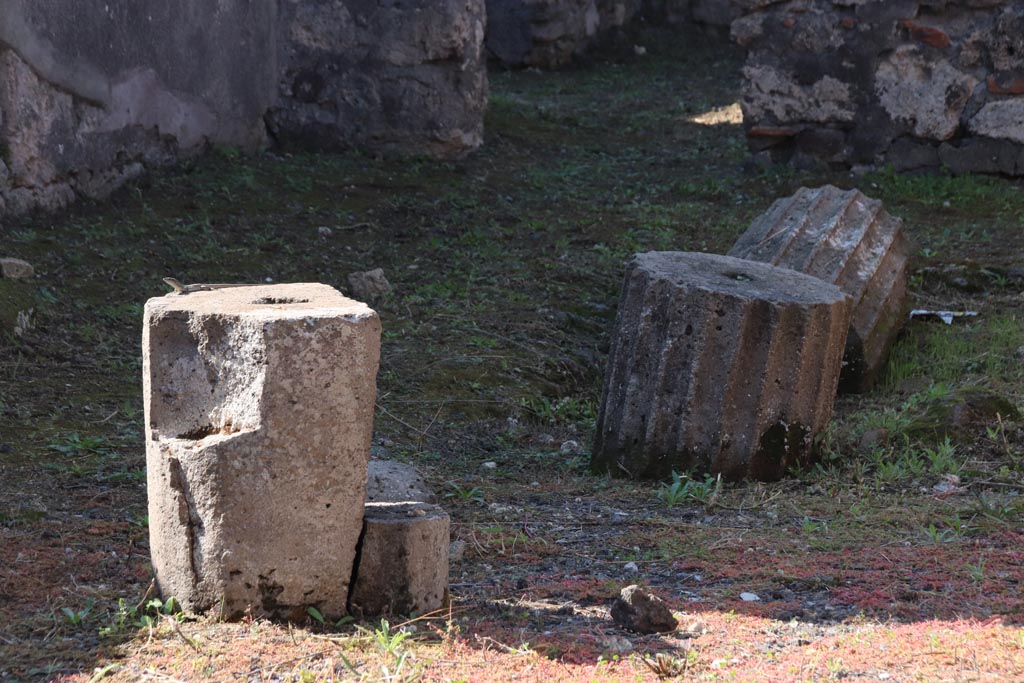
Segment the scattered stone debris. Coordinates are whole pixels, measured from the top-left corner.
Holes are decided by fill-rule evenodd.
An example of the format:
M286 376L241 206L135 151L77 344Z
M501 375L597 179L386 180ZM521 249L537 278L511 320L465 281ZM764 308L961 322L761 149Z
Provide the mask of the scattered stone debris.
M770 480L781 478L788 467L812 460L812 439L826 426L831 412L851 310L850 299L835 286L804 274L758 262L701 253L653 252L636 255L628 265L610 352L591 463L596 471L637 477L667 479L673 471L711 472L727 479L752 478Z
M30 309L19 311L16 316L14 325L12 330L15 337L20 338L24 336L32 327L32 318L35 310L31 308Z
M938 497L947 497L953 495L966 493L968 489L961 485L961 481L959 476L955 474L945 474L939 479L941 480L932 487L932 489Z
M560 455L574 456L583 455L584 450L577 440L568 440L563 442L559 448Z
M708 628L704 621L698 620L694 620L689 622L683 627L677 630L677 635L686 638L694 638L702 636L708 632Z
M417 469L411 465L392 461L378 460L370 460L368 467L368 474L366 494L366 503L385 503L418 502L434 504L438 502L438 497L431 489Z
M902 220L888 214L880 201L872 199L857 190L844 190L828 185L818 188L801 188L793 196L776 201L768 211L752 223L729 252L730 256L764 262L805 273L837 286L853 298L854 307L844 355L840 389L847 391L864 391L870 388L886 364L889 350L906 321L908 261L911 249L902 229Z
M31 279L34 275L34 267L29 263L21 259L9 257L2 257L0 260L0 276L9 279Z
M630 653L633 649L633 643L628 639L624 637L616 635L612 635L606 637L601 640L601 646L605 653L612 655L617 655L621 656Z
M363 272L355 272L348 275L347 281L352 298L360 301L373 302L388 294L392 291L391 285L384 275L383 269L377 268L372 270Z
M621 628L641 634L661 633L674 631L678 626L678 621L663 600L634 584L623 588L619 596L611 607L611 615L615 623Z

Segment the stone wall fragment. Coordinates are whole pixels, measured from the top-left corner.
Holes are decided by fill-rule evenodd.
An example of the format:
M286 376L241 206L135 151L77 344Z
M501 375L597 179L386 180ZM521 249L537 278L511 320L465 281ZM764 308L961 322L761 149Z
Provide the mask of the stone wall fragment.
M898 171L948 167L956 173L976 172L1022 175L1024 170L1005 159L1024 153L1024 4L1007 0L857 0L739 0L741 16L732 23L732 37L748 50L743 89L744 122L750 146L758 160L829 168L894 166ZM996 156L986 152L987 141L996 141L1007 148ZM765 130L798 130L800 135L765 137ZM820 84L828 83L830 96L822 97ZM823 134L830 144L821 145Z
M958 70L945 60L935 60L914 46L902 46L880 64L875 76L875 91L881 105L894 121L906 123L915 137L944 141L953 136L959 128L961 115L978 82L976 78Z
M320 151L359 148L389 152L427 154L446 157L463 155L481 145L488 84L483 47L485 20L484 0L418 0L400 3L382 3L377 0L281 0L279 17L280 71L277 81L278 98L266 117L271 134L281 144Z
M245 613L291 619L302 618L311 604L332 620L344 615L362 520L379 354L380 323L374 311L321 284L289 284L232 288L153 298L146 303L143 338L143 371L151 554L158 588L164 597L175 596L187 610L235 618Z
M776 201L766 213L754 221L729 252L730 256L759 261L805 273L836 285L853 299L853 312L845 349L840 386L843 390L860 391L868 389L884 368L889 350L904 322L907 303L906 281L910 248L902 230L902 220L890 215L878 200L871 199L856 189L845 191L828 185L820 188L801 188L793 196Z
M826 425L831 413L851 311L850 300L838 287L801 273L761 263L725 256L678 252L651 252L638 255L628 264L612 340L592 456L594 470L633 477L667 478L672 471L719 474L728 479L777 479L792 465L808 463L813 457L812 439Z
M87 1L64 3L11 0L0 5L0 213L21 213L34 208L61 209L78 196L101 197L142 172L143 165L162 165L199 152L209 143L255 148L265 141L263 115L273 96L274 64L267 46L273 44L274 2L184 0L175 3Z
M504 66L552 68L564 65L611 31L628 23L640 11L642 0L486 0L487 18L486 46L490 55Z
M81 0L69 3L10 0L0 4L0 216L38 209L60 209L79 197L101 198L151 167L172 164L217 144L255 151L268 143L268 132L278 143L321 151L353 148L442 156L462 155L480 145L488 85L483 55L484 0L451 0L384 3L374 0L185 0L167 4L148 0Z
M356 573L349 602L350 612L360 618L373 616L423 614L440 609L448 600L449 516L437 506L424 503L366 503L364 527Z

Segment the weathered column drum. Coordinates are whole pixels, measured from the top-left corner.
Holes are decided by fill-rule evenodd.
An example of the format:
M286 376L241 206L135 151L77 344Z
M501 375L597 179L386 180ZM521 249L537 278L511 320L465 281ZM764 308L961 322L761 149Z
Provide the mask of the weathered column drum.
M816 189L801 188L793 196L776 201L766 213L754 221L729 252L730 256L760 261L806 273L838 286L853 298L853 312L845 350L840 386L841 391L864 391L872 386L884 369L890 348L904 324L908 298L906 286L910 246L902 230L902 220L889 214L878 200L871 199L856 189L846 191L827 185Z
M745 478L771 480L780 478L789 466L806 463L812 458L814 437L824 428L830 418L851 311L850 300L839 288L807 275L761 263L704 253L651 252L636 255L628 265L609 357L592 458L594 470L638 478L667 478L672 471L719 474L730 481Z

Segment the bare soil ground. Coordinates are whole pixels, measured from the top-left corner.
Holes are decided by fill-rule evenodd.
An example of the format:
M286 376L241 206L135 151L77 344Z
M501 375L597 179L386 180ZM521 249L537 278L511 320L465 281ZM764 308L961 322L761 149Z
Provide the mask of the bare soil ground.
M123 191L109 202L5 223L0 229L0 253L32 260L39 275L29 283L0 280L0 595L0 681L197 680L240 681L421 680L644 681L661 677L713 681L1016 681L1024 679L1024 501L1024 431L1012 415L1024 396L1024 185L994 178L744 170L745 146L736 111L741 55L702 35L637 34L648 54L586 64L559 73L494 72L485 148L462 162L272 153L245 158L223 150ZM149 595L139 344L142 303L163 292L162 275L193 281L322 281L344 289L347 273L383 267L395 291L376 306L385 324L374 452L418 465L442 495L464 553L451 565L452 609L438 615L395 615L388 624L272 624L256 616L233 625L184 615ZM916 307L978 311L951 324L914 320L895 350L888 374L876 391L839 399L820 465L778 483L717 485L699 476L658 485L591 476L587 455L624 262L634 252L655 249L725 251L752 219L799 186L826 183L860 188L903 218L920 251L911 285ZM609 616L611 600L628 583L642 583L666 600L682 621L675 634L642 637L616 629ZM31 329L18 338L9 333L17 310L33 309Z

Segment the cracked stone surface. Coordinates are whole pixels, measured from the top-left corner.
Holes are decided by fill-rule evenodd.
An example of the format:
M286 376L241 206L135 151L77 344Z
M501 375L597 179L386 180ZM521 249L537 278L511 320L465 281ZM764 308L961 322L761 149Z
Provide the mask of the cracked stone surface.
M146 302L143 337L143 365L151 552L158 587L163 597L175 596L186 609L236 618L251 608L253 614L296 620L311 604L332 620L345 614L357 543L361 532L379 354L380 324L376 312L322 284L292 284L244 287L153 298Z

